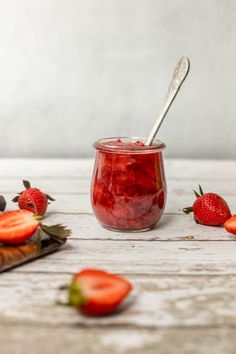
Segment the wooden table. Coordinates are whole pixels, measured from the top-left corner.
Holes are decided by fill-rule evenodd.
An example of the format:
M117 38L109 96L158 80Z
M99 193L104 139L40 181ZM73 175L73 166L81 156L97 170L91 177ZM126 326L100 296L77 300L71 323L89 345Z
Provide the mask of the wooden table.
M73 235L64 248L59 252L4 273L0 274L0 354L93 353L111 354L116 353L235 353L236 301L236 243L224 229L197 225L191 215L185 215L181 212L182 208L191 204L194 198L192 191L200 182L204 190L218 192L224 196L234 211L236 210L236 163L232 161L220 161L166 160L166 169L168 184L168 201L165 214L155 230L144 233L114 233L101 228L90 210L89 187L93 160L70 159L64 160L39 159L29 160L2 159L1 164L1 194L6 195L10 209L15 207L10 201L17 191L22 191L21 178L29 179L33 185L40 187L56 198L56 202L50 205L47 223L62 222L73 228ZM56 305L57 287L69 282L72 274L86 267L100 268L126 276L133 283L135 290L135 301L124 312L105 318L95 319L82 317L74 309Z

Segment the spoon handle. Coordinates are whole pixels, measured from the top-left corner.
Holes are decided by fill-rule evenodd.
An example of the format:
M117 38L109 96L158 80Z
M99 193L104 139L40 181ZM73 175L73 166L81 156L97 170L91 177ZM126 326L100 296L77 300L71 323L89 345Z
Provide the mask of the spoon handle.
M173 75L172 80L168 89L168 92L165 101L164 105L158 117L158 118L151 131L146 142L146 145L151 145L153 140L157 133L170 107L189 71L190 65L189 59L186 57L182 57L178 63Z

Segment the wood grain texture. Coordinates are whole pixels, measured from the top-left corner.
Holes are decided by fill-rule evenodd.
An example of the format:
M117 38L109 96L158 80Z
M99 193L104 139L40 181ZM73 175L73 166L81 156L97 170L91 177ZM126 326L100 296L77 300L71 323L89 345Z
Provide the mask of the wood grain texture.
M233 300L236 289L236 275L204 275L198 274L189 276L179 275L136 275L126 274L127 278L131 281L134 287L134 292L119 311L115 314L104 318L89 318L79 314L75 309L56 304L56 299L66 300L66 294L58 292L58 286L69 283L72 275L64 273L58 274L40 273L36 274L28 273L12 272L1 275L1 288L0 323L21 323L62 327L66 326L71 327L76 326L93 328L91 327L123 326L140 329L169 328L182 327L186 328L193 327L208 328L216 326L226 325L236 327L236 304Z
M1 177L17 177L46 178L62 179L66 177L90 178L93 166L93 159L24 159L7 159L1 158ZM236 165L234 160L209 160L169 159L165 159L165 166L168 178L185 179L193 179L199 181L199 179L210 180L228 180L235 179L236 171Z
M224 326L220 327L215 326L208 328L185 328L145 329L135 329L125 326L111 326L104 328L99 326L95 326L91 328L75 326L65 330L65 327L49 326L44 324L40 326L35 325L15 324L5 324L0 324L0 337L1 347L4 348L4 354L56 354L83 354L87 353L98 354L154 354L158 353L163 354L171 354L175 353L188 354L200 354L204 353L225 354L235 354L235 327Z
M51 204L48 210L48 213L54 212L59 215L64 213L68 214L81 213L81 214L88 213L92 214L92 209L90 201L90 196L87 190L87 192L83 194L72 194L62 193L64 194L54 193L52 194L56 201ZM182 211L183 207L192 205L195 198L191 190L190 193L185 193L179 194L179 192L173 192L171 195L168 191L167 203L165 211L165 214L179 214L183 215ZM7 200L9 209L13 209L17 206L11 200L16 194L16 192L12 192L8 193L4 192L4 195ZM225 196L229 205L236 214L236 209L235 196L231 195ZM16 191L22 190L22 187L15 187ZM19 181L17 181L16 185L19 186ZM39 186L41 185L39 181Z
M2 159L1 164L0 181L1 193L5 195L10 209L16 207L10 201L17 191L22 189L21 179L30 179L32 184L45 190L56 197L56 202L51 204L45 223L49 224L60 222L67 224L73 231L71 239L61 251L41 259L0 275L0 331L1 353L73 353L174 353L235 353L234 334L236 326L236 306L234 300L236 289L236 242L223 228L202 226L195 223L191 215L185 215L181 212L183 207L191 204L194 198L192 191L200 182L205 189L223 194L231 207L236 209L236 165L234 161L174 160L167 160L165 164L168 182L168 200L165 214L155 229L145 233L129 233L111 232L102 228L93 215L89 197L89 185L93 164L92 160L49 160L38 159L30 160ZM123 309L112 316L100 319L92 319L81 316L73 309L54 304L58 294L57 288L60 284L68 283L72 273L86 267L102 268L128 277L134 285L134 292Z
M185 274L236 274L236 242L212 241L181 241L155 242L124 240L125 241L105 240L77 240L73 239L60 251L31 263L29 263L19 268L21 272L49 272L53 273L60 272L75 272L83 268L101 268L113 272L123 274Z
M235 239L228 234L223 227L208 227L201 225L195 223L192 215L186 215L183 213L179 214L169 213L165 213L161 220L155 227L155 228L147 232L139 233L112 232L101 227L99 223L93 214L82 214L78 213L74 214L60 214L52 212L47 215L49 216L45 219L45 223L52 224L65 220L68 225L73 231L72 238L79 239L103 240L142 241L194 241L198 240L213 241L219 240L226 241L234 241Z
M209 180L211 179L195 181L197 180L185 179L184 177L181 179L169 178L167 184L168 190L168 194L169 198L173 196L179 196L186 195L193 196L193 189L196 189L198 187L198 183L201 183L205 191L210 191L219 193L225 196L236 196L236 180L233 179L226 183L222 183L221 179L213 180ZM45 177L43 178L37 178L31 179L32 183L32 186L40 186L43 190L48 191L53 195L56 194L65 194L77 196L78 199L81 194L89 194L90 190L90 178L87 177L83 179L78 177L76 178L66 177L62 179L54 178L49 178ZM1 189L2 193L6 193L11 194L15 196L16 191L22 191L24 188L20 179L16 177L12 178L5 177L0 179L1 185Z

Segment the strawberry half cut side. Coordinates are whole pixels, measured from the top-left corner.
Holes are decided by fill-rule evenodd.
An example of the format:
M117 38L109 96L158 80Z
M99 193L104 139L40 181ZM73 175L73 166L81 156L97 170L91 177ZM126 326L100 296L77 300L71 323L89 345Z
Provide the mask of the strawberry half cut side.
M225 222L224 227L226 231L234 235L236 235L236 215L234 215Z
M9 211L5 212L0 215L0 243L15 244L22 243L31 237L39 227L39 221L33 218L33 213L27 210L18 210L14 211Z
M8 211L0 214L0 243L11 244L17 244L25 242L27 240L39 229L43 230L48 236L59 242L65 242L66 238L70 236L71 231L64 226L60 224L49 226L40 223L42 217L36 215L32 212L28 210L16 210L14 211Z
M89 316L102 316L107 315L114 311L132 289L132 285L125 279L119 276L111 274L101 270L91 269L86 269L74 275L72 282L68 290L69 294L69 304L79 309L80 311Z

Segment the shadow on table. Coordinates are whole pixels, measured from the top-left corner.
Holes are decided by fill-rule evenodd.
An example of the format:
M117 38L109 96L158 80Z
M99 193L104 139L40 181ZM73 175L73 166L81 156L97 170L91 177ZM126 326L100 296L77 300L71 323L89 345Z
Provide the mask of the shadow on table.
M174 219L175 215L169 214L163 214L163 215L160 220L155 226L153 229L153 230L158 229L164 227L165 227Z

